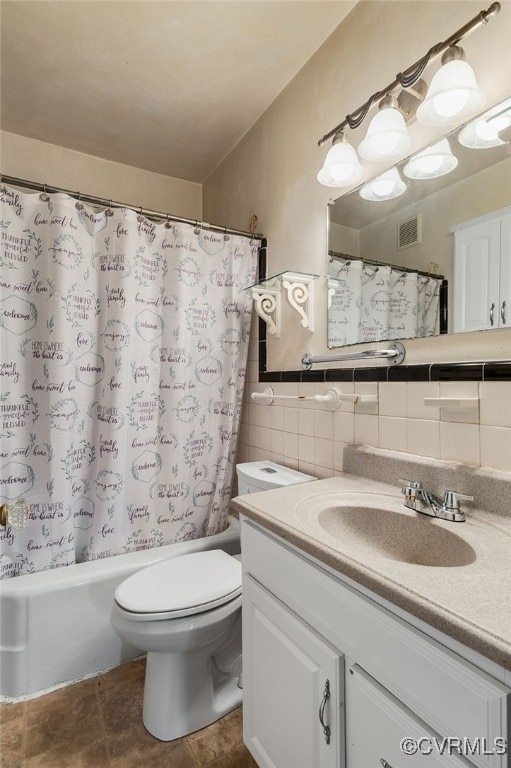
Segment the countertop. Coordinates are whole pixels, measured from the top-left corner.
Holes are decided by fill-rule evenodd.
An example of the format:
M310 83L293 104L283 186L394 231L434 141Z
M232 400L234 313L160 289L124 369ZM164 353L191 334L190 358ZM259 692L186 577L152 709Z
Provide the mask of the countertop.
M511 671L511 517L465 507L467 522L454 523L425 516L405 508L400 489L382 482L348 474L343 474L333 478L240 496L230 500L233 509L267 529L321 562L442 632ZM361 504L372 498L371 507L382 501L383 507L421 520L420 525L432 525L446 532L446 547L457 545L456 539L448 535L450 531L475 550L475 559L468 564L455 567L418 565L393 559L346 543L339 537L326 530L318 521L320 507L325 501L331 506L353 503L359 497ZM443 536L436 539L443 545Z

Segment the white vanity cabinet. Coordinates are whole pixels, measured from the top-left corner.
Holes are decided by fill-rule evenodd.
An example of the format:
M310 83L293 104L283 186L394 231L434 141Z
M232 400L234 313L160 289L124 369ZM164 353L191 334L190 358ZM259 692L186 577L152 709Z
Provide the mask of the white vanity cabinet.
M244 582L243 632L245 637L243 664L244 690L251 691L244 704L244 728L246 741L261 768L278 768L285 765L300 768L344 768L343 730L340 726L344 719L342 708L344 691L342 655L248 575Z
M406 768L414 766L429 768L460 768L473 765L479 768L509 768L511 764L499 744L507 735L509 689L503 683L387 609L343 577L255 523L242 517L244 739L260 768ZM443 740L449 737L476 743L475 754L458 755L455 741L450 753ZM402 738L423 739L416 755L405 755L400 746ZM323 701L326 679L329 683L330 697ZM331 728L330 744L326 743L324 726Z
M424 722L417 719L410 710L366 673L356 663L347 671L346 686L346 698L349 704L346 710L346 765L358 768L382 768L407 768L466 768L467 764L454 754L449 754L447 743L443 747L442 740ZM410 754L404 754L407 748ZM441 750L444 754L438 755ZM434 746L438 743L438 749Z
M453 332L472 331L503 327L511 327L511 208L453 227L454 239Z

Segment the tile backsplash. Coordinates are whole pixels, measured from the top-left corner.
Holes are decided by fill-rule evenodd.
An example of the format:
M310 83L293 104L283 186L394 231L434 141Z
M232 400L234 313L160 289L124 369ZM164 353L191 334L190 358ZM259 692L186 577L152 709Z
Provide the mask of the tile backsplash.
M252 358L248 365L237 458L239 462L268 459L322 478L332 476L343 469L343 449L346 444L363 445L511 472L511 381L383 382L271 383L276 395L304 395L323 394L329 386L334 386L343 393L378 395L378 403L355 404L343 402L337 411L332 412L311 401L277 401L271 406L253 403L249 396L254 391L262 392L266 385L258 383L257 362ZM479 398L479 403L460 409L431 407L424 404L424 398L451 397Z

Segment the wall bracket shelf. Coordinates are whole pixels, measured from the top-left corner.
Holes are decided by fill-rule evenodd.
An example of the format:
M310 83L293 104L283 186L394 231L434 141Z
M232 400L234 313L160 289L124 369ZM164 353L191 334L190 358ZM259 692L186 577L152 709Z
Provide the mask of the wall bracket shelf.
M252 294L255 310L259 316L266 324L270 334L280 338L282 309L281 305L283 288L286 292L288 301L301 318L300 323L302 327L312 332L314 331L313 281L320 276L311 274L291 271L285 271L271 277L262 279L257 283L247 288Z

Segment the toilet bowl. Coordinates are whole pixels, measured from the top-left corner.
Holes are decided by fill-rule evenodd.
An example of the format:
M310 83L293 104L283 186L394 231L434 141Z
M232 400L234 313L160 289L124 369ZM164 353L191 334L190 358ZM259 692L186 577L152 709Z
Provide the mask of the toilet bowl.
M157 563L132 575L117 587L111 617L113 628L130 645L147 652L143 707L143 722L149 732L163 742L176 739L205 727L241 704L241 562L237 556L231 556L221 550L209 550L184 555ZM238 493L242 494L317 479L268 461L238 464Z
M124 640L147 653L143 708L143 722L148 731L162 741L172 740L205 727L241 704L242 691L237 685L241 672L241 562L220 549L198 552L167 560L142 570L122 582L116 590L111 619L113 627Z

